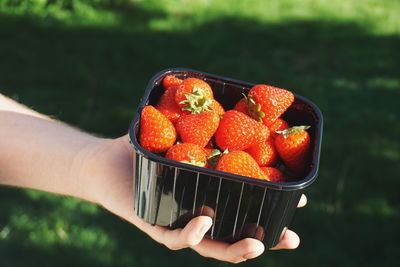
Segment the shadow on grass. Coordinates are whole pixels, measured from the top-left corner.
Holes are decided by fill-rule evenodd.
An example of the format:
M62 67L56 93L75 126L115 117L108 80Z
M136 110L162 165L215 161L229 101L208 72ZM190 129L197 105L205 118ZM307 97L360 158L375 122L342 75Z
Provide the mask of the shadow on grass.
M34 18L0 17L0 90L26 104L91 132L108 136L117 136L125 133L147 82L154 73L169 67L186 67L257 83L267 83L292 90L307 97L319 105L325 117L325 129L320 174L317 182L306 191L310 197L309 207L296 215L293 226L304 240L300 249L290 252L274 252L252 262L252 266L286 266L291 264L317 266L395 265L400 248L393 236L399 236L398 226L400 222L398 189L400 182L396 176L399 172L400 131L398 101L400 97L399 73L399 36L380 36L368 34L368 30L354 23L339 23L324 21L292 21L276 24L261 24L255 20L222 18L186 30L171 32L149 30L148 19L164 15L130 7L122 11L117 9L125 26L120 28L77 28L48 23L43 25ZM64 219L80 229L98 229L106 234L112 244L88 247L78 246L74 242L47 247L42 247L28 240L29 230L0 241L0 256L11 266L71 266L125 266L137 264L152 266L158 264L180 266L185 264L219 266L217 262L201 258L189 251L169 252L126 223L102 210L92 214L64 212ZM0 201L8 204L1 207L0 230L20 210L31 216L50 216L45 212L58 210L58 200L31 200L23 191L3 188L0 195Z

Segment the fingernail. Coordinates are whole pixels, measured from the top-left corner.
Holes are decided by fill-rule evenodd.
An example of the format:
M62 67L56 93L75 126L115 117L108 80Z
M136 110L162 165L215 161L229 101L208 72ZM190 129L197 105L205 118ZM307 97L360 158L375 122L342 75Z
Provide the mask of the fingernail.
M256 257L261 253L257 252L251 252L249 253L244 255L243 258L247 260L247 259L251 259Z

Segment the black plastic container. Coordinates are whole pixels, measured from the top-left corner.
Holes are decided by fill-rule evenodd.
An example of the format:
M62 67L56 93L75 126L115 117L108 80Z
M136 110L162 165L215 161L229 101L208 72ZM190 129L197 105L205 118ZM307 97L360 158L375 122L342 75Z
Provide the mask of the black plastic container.
M213 217L213 226L207 234L208 238L229 242L234 242L247 237L255 238L262 241L267 248L274 247L279 241L281 236L290 224L303 190L316 179L319 163L323 120L321 112L315 104L303 97L295 94L295 100L291 107L286 111L283 117L291 125L310 125L309 133L312 139L312 151L307 171L304 176L285 183L277 183L255 179L178 162L161 157L142 148L138 142L137 136L139 132L140 112L145 105L155 105L157 101L163 92L162 81L165 76L171 74L181 78L195 77L206 81L213 89L215 99L221 103L226 110L231 109L254 84L189 69L176 68L164 70L156 74L150 81L129 129L130 140L134 150L133 170L135 211L138 216L150 224L175 228L184 227L190 219L199 215L207 215Z

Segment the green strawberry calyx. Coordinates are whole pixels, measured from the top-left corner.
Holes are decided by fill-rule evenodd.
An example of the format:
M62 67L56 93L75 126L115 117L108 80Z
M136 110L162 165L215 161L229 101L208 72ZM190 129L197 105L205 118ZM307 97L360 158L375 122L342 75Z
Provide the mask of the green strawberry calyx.
M180 162L185 163L201 167L204 167L206 165L206 161L200 161L196 160L193 156L189 155L188 156L189 160L184 160Z
M311 128L311 126L307 126L301 125L303 126L294 126L286 129L282 131L276 131L277 134L281 134L285 137L283 138L287 138L289 135L297 133L300 134L304 131L310 128Z
M255 101L251 96L247 96L243 94L246 103L247 109L248 112L251 117L261 123L263 122L263 118L265 117L265 113L262 110L262 109L261 105L256 102Z
M193 93L184 93L185 97L186 95L186 100L181 101L179 104L183 104L185 105L182 109L182 110L186 110L191 112L193 114L198 114L204 111L205 110L211 110L210 104L212 103L212 100L208 98L203 95L201 90L197 87L193 88Z

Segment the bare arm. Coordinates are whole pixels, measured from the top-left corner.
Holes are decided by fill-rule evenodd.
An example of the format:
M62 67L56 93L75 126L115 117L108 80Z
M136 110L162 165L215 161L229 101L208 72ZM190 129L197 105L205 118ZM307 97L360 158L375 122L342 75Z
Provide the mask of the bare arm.
M49 117L32 110L0 94L0 184L31 188L66 195L77 197L92 201L95 200L85 191L85 187L81 182L78 176L79 168L87 149L100 144L103 140L79 131L62 123L53 120Z
M1 94L0 95L0 111L7 111L14 112L22 114L30 115L35 117L44 119L49 120L51 120L51 118L47 116L30 109L23 105Z
M155 240L171 249L179 249L189 247L193 249L203 256L236 263L259 256L264 250L264 246L260 241L248 238L233 244L228 244L203 238L212 223L211 217L201 216L192 219L184 229L169 230L162 227L149 225L136 216L133 209L132 176L132 150L129 145L127 136L115 139L109 139L99 138L80 131L32 110L0 94L0 184L34 189L76 197L99 204L110 211L133 224ZM281 249L290 249L298 246L299 238L294 232L288 230L276 248ZM305 198L302 198L300 206L305 205Z

